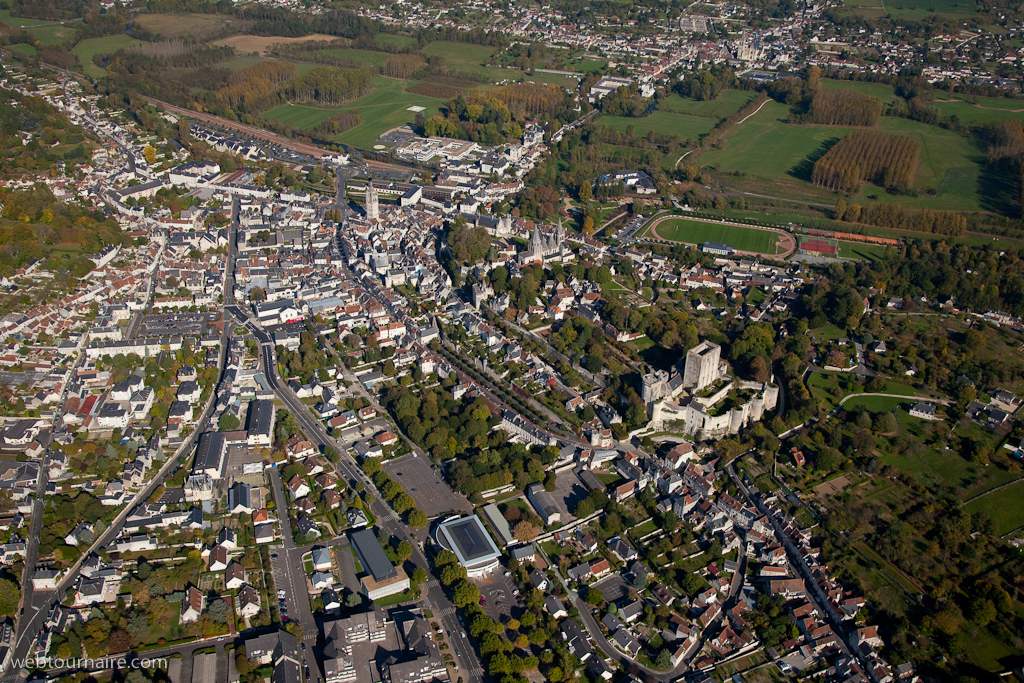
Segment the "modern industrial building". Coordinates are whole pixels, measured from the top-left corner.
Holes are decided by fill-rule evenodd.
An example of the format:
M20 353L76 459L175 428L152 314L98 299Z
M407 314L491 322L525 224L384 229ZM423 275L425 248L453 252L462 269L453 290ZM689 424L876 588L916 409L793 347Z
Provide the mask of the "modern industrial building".
M370 574L361 580L364 591L371 600L375 600L407 590L410 586L409 578L401 567L395 567L384 552L372 529L362 529L350 534L350 540L363 567Z
M466 568L468 577L477 578L485 576L500 566L499 560L501 553L485 529L480 519L473 515L472 516L452 518L440 524L436 532L436 539L441 546L452 551L460 563Z

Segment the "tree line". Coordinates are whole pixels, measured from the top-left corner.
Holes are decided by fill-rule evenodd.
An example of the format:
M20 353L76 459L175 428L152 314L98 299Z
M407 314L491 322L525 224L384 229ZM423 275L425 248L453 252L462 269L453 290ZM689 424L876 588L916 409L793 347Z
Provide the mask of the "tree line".
M285 83L281 90L281 95L291 101L314 104L322 106L337 106L366 94L371 90L372 74L367 70L356 70L331 67L316 67L305 74Z
M844 89L832 90L818 89L811 100L808 112L804 120L809 123L824 125L858 126L871 127L878 124L881 116L881 103L878 98L853 91Z
M858 130L848 133L821 158L814 165L812 172L812 184L832 191L856 192L862 181L869 181L886 188L908 188L912 186L919 158L920 145L909 137L873 131Z

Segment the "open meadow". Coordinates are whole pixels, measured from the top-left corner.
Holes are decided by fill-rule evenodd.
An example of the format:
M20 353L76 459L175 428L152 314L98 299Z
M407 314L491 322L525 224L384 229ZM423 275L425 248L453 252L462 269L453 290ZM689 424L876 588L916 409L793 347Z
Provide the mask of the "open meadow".
M684 97L674 93L669 95L658 103L658 111L679 113L702 117L708 117L718 120L726 118L741 109L754 99L756 93L751 91L733 90L726 90L716 100L702 101Z
M134 45L138 45L143 42L125 35L117 35L98 38L91 38L79 42L72 51L82 63L85 74L93 78L101 78L106 74L106 70L93 64L93 57L97 54L112 54L120 49Z
M414 121L416 113L408 110L411 105L426 107L423 113L426 117L433 116L446 101L440 99L409 93L405 89L413 83L379 76L373 78L373 92L337 108L320 108L286 104L266 112L262 115L306 128L314 128L317 124L338 112L358 110L362 118L361 124L335 137L334 141L364 149L371 149L379 136L389 130Z
M241 20L230 15L216 14L184 13L167 14L161 13L142 13L135 16L135 21L147 30L160 35L164 38L187 37L202 39L218 33L224 35L223 31L227 30L240 31L252 23L250 20Z
M612 116L605 116L598 119L598 123L624 133L631 127L637 136L645 136L652 130L664 135L676 135L685 140L690 139L695 140L712 129L717 122L716 119L666 111L656 111L643 118Z
M895 201L910 206L925 206L935 209L974 211L992 208L991 203L998 200L987 194L994 191L983 179L984 152L971 139L951 131L906 119L884 117L878 130L907 136L919 143L921 149L915 187L922 192L916 197L908 196L892 197L876 186L865 183L849 201L858 202ZM789 107L770 100L757 114L735 128L723 138L723 149L710 151L700 157L701 165L712 166L726 173L738 172L775 179L794 178L809 182L813 162L852 129L848 127L792 124L788 122Z

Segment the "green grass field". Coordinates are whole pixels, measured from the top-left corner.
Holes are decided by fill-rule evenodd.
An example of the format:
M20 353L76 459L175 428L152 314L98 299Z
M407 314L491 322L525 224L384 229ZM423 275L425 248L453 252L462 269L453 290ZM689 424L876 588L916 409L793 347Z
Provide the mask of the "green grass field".
M851 128L824 126L810 126L787 123L789 107L770 100L759 112L724 137L724 149L711 151L699 157L701 164L715 167L724 173L739 171L772 179L808 178L813 159L822 153L826 146L842 138ZM969 139L947 130L905 119L883 118L879 130L908 136L922 145L915 187L920 190L935 189L935 196L923 192L917 197L893 197L874 185L863 184L860 192L847 201L862 203L891 200L909 206L925 206L935 209L974 211L982 210L978 183L971 181L979 176L985 153ZM953 182L945 182L948 174Z
M16 44L9 46L9 49L15 52L31 57L35 56L37 54L37 50L34 46L26 44Z
M635 135L645 136L652 130L665 135L676 135L683 139L691 139L695 140L712 129L716 123L715 119L665 111L655 111L648 116L641 118L610 116L601 117L597 122L621 132L626 132L629 127L633 127Z
M721 94L717 99L709 101L700 101L680 96L674 93L659 101L658 111L673 112L717 119L723 119L738 111L755 98L755 93L747 91L735 90L728 90Z
M444 57L447 68L485 74L491 76L493 72L499 72L503 70L486 67L495 51L493 47L450 41L435 41L422 50L423 56L439 56Z
M142 43L138 40L125 35L117 35L83 40L74 47L73 53L77 55L82 64L86 75L95 78L101 78L106 74L106 70L93 64L93 56L97 54L111 54L122 48Z
M874 245L851 242L839 242L839 257L843 258L859 260L876 261L884 257L886 252L886 247L878 245Z
M884 84L852 81L825 79L821 79L822 88L829 90L845 89L876 97L884 102L895 99L894 87Z
M976 106L968 102L960 100L955 102L937 102L929 103L929 107L939 112L942 117L956 116L963 122L985 123L992 121L1007 119L1013 119L1024 122L1024 101L1003 101L1009 106L986 108L986 105Z
M326 49L319 51L321 52L336 57L359 63L365 66L382 67L387 58L391 56L387 53L360 49L340 48Z
M376 39L396 46L400 48L404 48L417 42L416 38L412 36L393 34L386 34L380 33L376 35Z
M995 523L996 534L1003 535L1024 526L1024 507L1020 503L1024 498L1024 481L1020 481L1012 485L983 497L965 506L964 510L971 513L982 512L988 513Z
M408 93L404 88L412 83L383 77L374 77L373 83L374 89L371 93L340 108L323 109L314 107L291 105L283 105L264 113L266 117L280 120L302 127L311 128L337 112L358 110L362 118L362 124L336 137L334 141L370 150L380 135L396 127L414 121L416 112L408 111L408 107L416 105L425 107L424 115L429 118L438 112L438 107L444 104L444 100Z
M49 23L45 20L29 18L12 17L10 9L0 10L0 20L12 27L19 27L32 26L40 24Z
M707 242L713 242L730 245L738 250L769 254L776 253L777 236L773 232L742 227L687 219L671 219L657 225L657 234L666 240L700 244Z
M44 47L63 43L76 34L76 29L72 26L53 25L27 29L28 33L41 42Z

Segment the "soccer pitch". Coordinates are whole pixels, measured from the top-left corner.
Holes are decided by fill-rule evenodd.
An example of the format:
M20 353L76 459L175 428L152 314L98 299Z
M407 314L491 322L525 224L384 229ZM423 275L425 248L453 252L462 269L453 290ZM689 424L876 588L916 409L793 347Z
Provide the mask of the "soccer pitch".
M658 237L663 239L700 245L706 242L713 242L732 246L736 250L775 255L778 236L776 232L714 222L689 219L669 219L658 223L654 229Z

